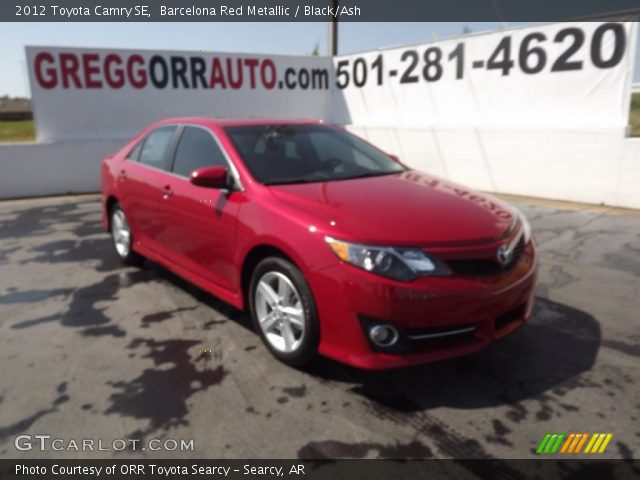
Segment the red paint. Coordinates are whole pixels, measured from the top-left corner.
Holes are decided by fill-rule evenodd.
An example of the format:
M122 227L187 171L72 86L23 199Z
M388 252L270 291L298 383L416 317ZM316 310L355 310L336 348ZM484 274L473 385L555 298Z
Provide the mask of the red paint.
M148 61L139 54L123 55L116 53L78 53L64 52L58 53L40 52L35 55L33 62L35 77L38 85L46 90L61 87L67 89L101 89L105 88L120 89L127 85L139 90L148 86L160 89L239 89L245 86L251 89L262 87L268 90L275 88L278 77L276 65L272 59L217 57L192 56L188 57L154 55Z
M70 88L72 81L75 88L81 88L81 82L78 71L80 66L79 57L73 54L67 53L61 53L59 57L60 61L60 70L63 88Z
M276 70L275 65L271 59L265 59L261 64L260 73L263 86L267 89L273 89L275 85L276 81Z
M316 300L321 326L320 354L361 368L374 369L408 366L471 353L518 328L531 316L536 269L535 245L529 241L515 267L498 274L424 277L405 283L380 277L340 261L325 243L325 236L369 244L423 247L440 260L493 259L499 246L511 240L522 227L509 206L498 199L416 171L365 179L266 187L253 179L222 128L229 125L265 124L264 120L220 121L198 118L169 119L150 126L115 154L105 159L102 166L103 222L107 226L106 204L111 197L119 201L128 215L135 240L134 249L240 309L245 307L241 274L244 261L255 246L269 245L290 258L304 274ZM144 135L161 124L187 123L207 127L217 136L237 170L244 189L227 194L221 190L199 187L186 179L151 169L124 158ZM439 328L473 324L477 327L470 341L397 354L373 352L368 343L357 315L387 320L402 329ZM496 318L513 311L513 320L501 327ZM162 195L167 188L173 193L167 200ZM118 179L121 171L126 170L126 179ZM289 119L269 123L294 123Z
M229 84L232 89L238 89L242 87L243 82L243 78L242 59L238 58L236 60L236 72L237 74L235 78L234 77L233 64L232 66L233 58L227 58L226 62ZM218 59L214 58L214 62Z
M42 52L37 54L34 60L35 74L36 79L42 88L51 89L57 85L58 80L56 70L53 66L55 61L53 56L50 53ZM49 66L43 70L43 65L45 61Z
M214 58L212 64L211 77L210 84L210 88L215 88L218 86L221 88L226 89L226 85L225 80L220 61L218 58Z
M86 54L82 56L84 77L84 81L86 88L95 89L102 88L102 82L95 76L100 74L100 68L97 64L99 61L99 56L96 54Z
M137 89L143 89L147 84L147 71L143 68L145 63L144 59L139 55L135 54L128 58L127 65L127 73L130 82L133 87ZM138 68L135 68L137 64Z
M111 88L118 89L123 87L125 82L124 74L121 68L122 61L119 55L114 54L110 54L105 57L105 78L106 82Z
M256 86L256 82L255 67L259 64L259 60L257 59L252 59L248 58L244 60L245 65L249 68L250 76L250 88L255 90Z

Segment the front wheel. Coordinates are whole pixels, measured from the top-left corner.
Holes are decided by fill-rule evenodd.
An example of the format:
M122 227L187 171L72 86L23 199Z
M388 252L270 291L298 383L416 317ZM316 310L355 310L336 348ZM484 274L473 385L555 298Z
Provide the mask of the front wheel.
M250 311L254 325L270 352L281 361L291 366L298 367L308 366L316 357L319 341L319 326L315 304L311 291L300 270L290 262L278 257L270 257L261 261L254 270L251 281L249 296Z
M119 204L115 204L111 209L110 214L110 230L114 248L121 261L125 264L132 265L140 263L141 257L132 250L133 239L128 220L124 212Z

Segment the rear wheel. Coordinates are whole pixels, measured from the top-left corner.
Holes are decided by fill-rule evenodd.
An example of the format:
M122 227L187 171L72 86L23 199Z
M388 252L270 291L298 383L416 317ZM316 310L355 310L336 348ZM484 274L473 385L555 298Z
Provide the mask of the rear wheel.
M133 239L128 220L124 212L119 204L115 204L111 209L110 216L110 227L111 235L115 251L123 263L130 265L137 264L141 261L141 257L132 250Z
M270 257L261 261L253 272L249 294L250 310L254 325L266 346L275 357L286 364L297 367L307 366L316 358L319 340L319 327L314 299L303 275L297 267L287 260L277 257Z

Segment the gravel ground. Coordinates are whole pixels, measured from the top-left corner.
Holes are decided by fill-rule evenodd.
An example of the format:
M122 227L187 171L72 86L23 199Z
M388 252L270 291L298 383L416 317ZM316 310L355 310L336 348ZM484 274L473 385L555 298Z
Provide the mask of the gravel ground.
M147 262L141 269L121 267L99 222L99 200L97 195L0 202L0 458L142 457L147 458L301 458L348 457L529 458L546 432L614 432L604 457L633 459L640 436L640 329L637 312L640 305L640 216L638 212L588 208L518 199L518 205L532 221L540 252L540 271L534 319L517 333L472 356L401 371L365 373L324 359L308 373L292 370L272 358L252 331L247 316L155 265ZM68 440L93 439L110 448L114 439L141 439L141 447L153 439L193 440L193 451L54 451L17 451L13 440L19 434L46 434Z

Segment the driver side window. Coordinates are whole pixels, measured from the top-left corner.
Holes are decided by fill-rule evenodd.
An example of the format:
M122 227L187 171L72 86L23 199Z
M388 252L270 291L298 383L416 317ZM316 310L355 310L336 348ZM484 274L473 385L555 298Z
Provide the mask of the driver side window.
M204 167L211 166L227 166L227 162L223 152L211 134L203 128L186 126L183 130L175 154L172 172L178 175L189 177L194 170Z

